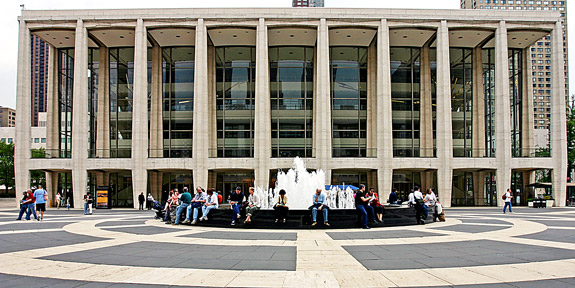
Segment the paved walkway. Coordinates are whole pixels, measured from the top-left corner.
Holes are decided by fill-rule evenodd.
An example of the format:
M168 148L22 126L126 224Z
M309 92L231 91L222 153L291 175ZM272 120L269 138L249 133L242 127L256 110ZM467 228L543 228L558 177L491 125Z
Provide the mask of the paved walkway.
M154 220L150 211L119 210L96 210L94 215L84 216L81 211L48 210L44 222L14 221L17 212L12 209L0 209L0 264L0 287L7 287L483 287L575 287L575 209L565 208L540 209L516 208L513 214L503 214L496 208L447 209L447 222L416 226L371 229L329 230L267 230L173 226Z

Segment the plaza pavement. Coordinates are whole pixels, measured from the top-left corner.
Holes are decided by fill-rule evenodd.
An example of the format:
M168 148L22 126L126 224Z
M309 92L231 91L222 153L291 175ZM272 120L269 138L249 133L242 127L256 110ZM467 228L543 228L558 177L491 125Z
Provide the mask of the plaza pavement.
M153 212L128 209L95 210L93 215L84 216L81 210L48 209L43 222L15 221L17 211L12 208L0 208L0 287L546 287L575 287L575 208L557 208L537 209L516 207L513 214L502 214L500 208L466 208L446 210L447 222L418 226L392 227L367 230L356 229L268 230L172 226L153 219Z

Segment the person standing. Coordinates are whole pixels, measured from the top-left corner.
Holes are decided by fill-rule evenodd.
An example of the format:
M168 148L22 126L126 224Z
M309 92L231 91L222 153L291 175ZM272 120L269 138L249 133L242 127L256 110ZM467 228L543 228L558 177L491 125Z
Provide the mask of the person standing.
M503 198L505 204L503 208L503 214L507 213L506 212L506 208L509 207L509 212L512 213L512 204L511 202L512 198L511 193L511 189L507 189L506 193L504 194L502 198Z
M317 225L317 211L323 211L323 215L324 225L327 226L331 226L328 222L328 209L329 209L325 204L325 195L321 193L323 189L319 188L318 188L315 195L313 195L313 203L311 207L310 205L310 208L312 212L312 222L311 226L313 226Z
M23 191L23 196L20 203L20 210L18 218L15 220L21 220L24 213L27 211L28 207L28 203L30 202L28 199L28 195L27 191ZM29 217L29 214L27 214L28 216L26 219L26 220L30 220Z
M36 211L40 212L40 217L38 217L38 221L43 221L44 212L46 211L46 203L48 199L48 194L46 190L42 189L42 185L38 185L38 190L37 188L34 192L35 201L36 205Z
M255 194L255 188L250 186L246 209L246 219L243 223L247 223L251 222L251 216L252 218L254 212L258 210L259 210L261 205L259 196Z
M365 195L365 190L366 188L364 184L360 184L360 190L356 193L355 197L355 201L356 209L360 214L362 218L362 229L371 229L368 225L368 215L370 220L375 223L375 219L373 207L369 206L368 203L373 200L373 197L368 197L370 196Z
M139 205L139 210L144 210L144 205L145 197L142 191L141 193L138 197Z
M33 214L35 220L39 220L38 219L35 209L35 200L34 195L31 189L28 189L27 192L28 197L27 199L27 203L26 220L31 220L30 215Z
M418 186L414 186L414 190L409 196L409 204L413 206L415 209L416 214L415 215L417 223L418 224L424 225L425 223L422 218L424 211L424 198Z
M230 204L232 208L233 212L231 226L235 225L237 219L241 218L241 209L244 197L244 195L241 190L243 189L239 186L235 188L235 193L233 193L230 197Z
M88 215L88 206L89 208L88 199L89 195L88 193L84 195L84 215Z
M57 209L59 209L61 204L61 198L62 198L59 192L56 195L56 201Z
M431 210L433 215L433 219L435 223L436 222L438 215L436 208L437 198L432 188L427 189L427 193L424 198L424 204L428 212Z

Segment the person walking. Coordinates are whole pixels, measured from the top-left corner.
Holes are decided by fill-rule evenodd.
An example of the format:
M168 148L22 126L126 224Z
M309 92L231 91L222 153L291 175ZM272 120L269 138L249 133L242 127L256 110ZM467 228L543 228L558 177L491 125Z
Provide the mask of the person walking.
M46 211L46 203L48 199L48 194L46 190L42 189L42 185L38 185L38 190L37 188L34 192L35 201L36 205L36 211L40 212L40 217L38 217L38 221L43 221L44 212Z
M24 213L27 211L28 207L28 203L30 202L28 199L28 195L27 191L23 191L23 196L20 202L20 210L18 218L15 220L21 220ZM28 218L25 220L31 220L29 219L29 215L28 213Z
M511 189L507 189L506 193L502 197L504 201L503 214L507 213L506 212L506 208L509 207L509 212L512 213L512 204L511 202L512 198L511 193Z
M368 225L368 215L372 222L376 222L375 219L373 207L369 206L369 202L373 200L375 197L370 197L365 194L365 190L366 188L364 184L360 184L360 190L356 192L355 199L356 210L358 211L361 216L362 220L362 229L371 229Z
M26 191L28 195L27 199L27 203L26 220L31 220L30 215L33 214L35 220L39 220L38 219L35 208L35 200L34 195L31 189L29 189Z
M140 192L142 193L138 196L139 206L139 210L144 210L144 207L145 197L143 192Z

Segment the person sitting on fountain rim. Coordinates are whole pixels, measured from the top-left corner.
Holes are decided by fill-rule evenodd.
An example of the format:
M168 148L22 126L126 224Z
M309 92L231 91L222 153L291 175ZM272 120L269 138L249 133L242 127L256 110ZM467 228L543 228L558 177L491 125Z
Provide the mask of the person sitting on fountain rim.
M254 186L249 188L249 193L246 208L246 219L243 223L250 223L254 212L260 209L261 203L260 204L260 199L258 195L254 194L255 190Z
M191 195L188 191L186 187L180 197L180 201L181 203L176 209L176 213L175 222L171 225L179 225L180 223L180 219L182 212L187 211L187 207L190 205L191 201Z
M192 199L190 204L187 208L186 219L181 223L183 224L187 224L191 222L191 217L193 212L194 217L193 219L195 223L197 220L197 215L202 206L206 201L207 195L205 191L202 187L198 186L196 189L196 193ZM187 190L187 187L184 187L184 190Z
M273 208L276 212L275 224L276 223L278 223L279 219L283 219L283 223L286 223L286 220L289 209L288 203L288 199L286 195L286 191L282 188L279 192L279 195L275 204Z
M312 211L312 222L313 222L311 226L313 226L317 225L317 212L318 210L323 211L324 225L329 226L330 226L328 222L328 212L329 208L325 203L325 195L321 193L322 189L321 188L317 188L316 190L316 194L313 195L313 205L308 208Z
M202 210L202 217L198 220L203 221L207 221L209 212L212 209L217 209L219 205L218 198L218 194L214 192L216 190L212 188L210 188L207 192L206 200L205 204L203 204L201 208ZM194 209L194 220L191 224L196 224L198 219L198 215L199 209Z
M243 192L242 194L242 189L239 185L235 190L235 194L234 192L230 197L230 203L232 210L233 208L233 213L231 225L235 225L237 218L238 220L241 216L240 211L241 213L241 207L243 202L244 196Z
M367 204L375 198L371 197L368 197L365 193L366 188L364 184L360 184L360 190L356 192L355 199L355 203L357 211L361 214L362 220L362 229L370 229L367 224L368 224L368 215L372 222L376 222L375 219L373 207L372 207Z

